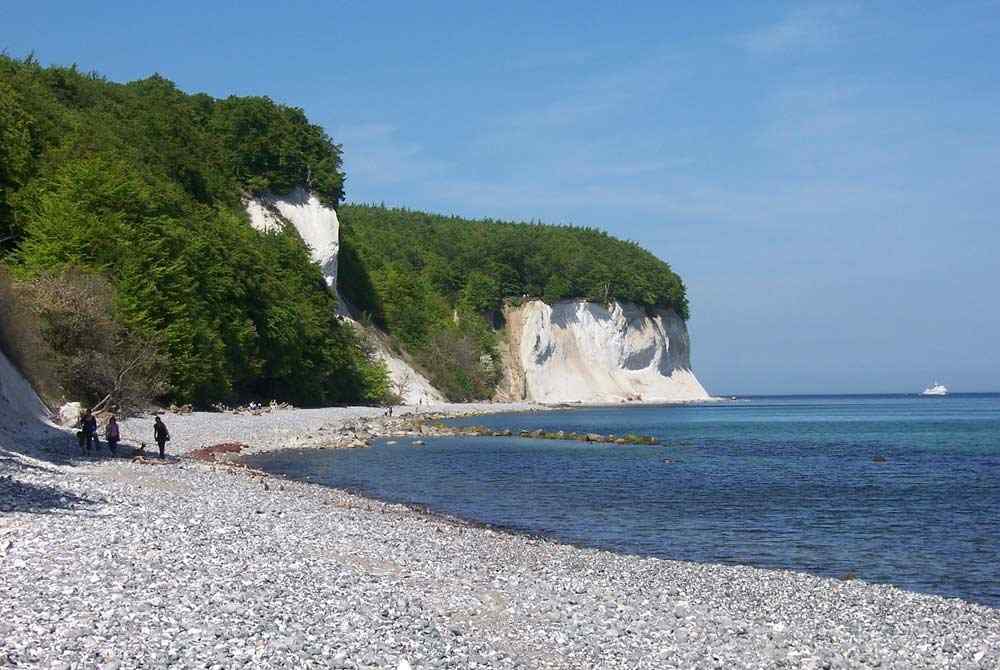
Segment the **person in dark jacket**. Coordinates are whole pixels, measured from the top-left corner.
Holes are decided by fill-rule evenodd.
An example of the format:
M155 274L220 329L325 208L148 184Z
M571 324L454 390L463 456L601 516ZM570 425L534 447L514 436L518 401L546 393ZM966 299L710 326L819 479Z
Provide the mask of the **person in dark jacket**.
M170 436L166 426L162 421L158 415L154 422L154 440L157 444L159 449L159 456L161 460L165 459L165 443L170 440Z
M115 416L113 414L106 425L105 434L109 449L112 454L116 453L117 444L120 440L120 430Z
M84 450L88 451L93 448L95 451L97 448L97 421L89 408L84 413L81 419L81 428L83 433L84 441L83 439Z

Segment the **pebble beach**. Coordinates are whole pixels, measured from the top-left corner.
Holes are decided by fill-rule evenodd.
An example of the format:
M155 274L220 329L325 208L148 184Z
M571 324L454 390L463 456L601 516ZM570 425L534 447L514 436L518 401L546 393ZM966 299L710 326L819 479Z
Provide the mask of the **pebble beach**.
M377 407L283 411L260 415L205 413L163 416L172 433L167 464L78 456L71 435L54 432L0 451L0 667L98 668L1000 668L1000 610L886 586L746 567L699 564L616 554L500 532L323 487L264 476L244 469L184 457L190 451L221 442L241 442L253 450L341 446L393 430ZM532 410L531 405L488 405L408 409L403 411L450 414ZM150 442L150 419L125 421L125 438Z

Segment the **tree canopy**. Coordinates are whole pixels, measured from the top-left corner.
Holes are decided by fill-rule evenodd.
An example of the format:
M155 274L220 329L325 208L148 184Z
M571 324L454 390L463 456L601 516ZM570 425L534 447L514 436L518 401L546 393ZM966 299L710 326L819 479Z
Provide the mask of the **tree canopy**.
M242 203L244 196L261 191L282 191L306 183L330 205L344 196L340 151L320 127L310 124L301 110L276 104L266 98L215 98L181 93L170 81L158 76L122 85L70 68L43 68L31 59L17 60L3 56L0 63L0 240L7 264L22 278L57 274L70 267L109 276L115 288L115 318L154 339L167 358L170 399L207 403L245 397L273 397L301 404L378 401L388 390L385 368L366 355L351 328L337 321L335 298L326 290L320 271L294 232L259 233L248 225Z
M645 306L674 308L685 319L689 312L683 283L668 265L634 243L621 241L595 229L460 218L378 206L348 204L340 207L341 243L338 277L341 294L401 343L414 357L435 385L455 401L492 396L501 364L493 327L499 324L503 301L537 297L550 302L576 297L601 302L620 300Z
M686 320L689 311L684 284L668 264L634 243L620 240L593 228L468 219L379 206L347 204L338 209L346 252L341 262L341 290L358 308L369 311L376 320L393 327L392 311L400 308L385 291L393 276L424 284L430 293L451 305L464 303L481 313L498 309L505 298L537 297L551 302L575 297L600 302L615 300L646 306L672 308Z
M267 192L281 194L303 185L338 210L342 225L338 275L341 294L390 334L397 348L406 349L439 389L455 401L491 396L501 368L495 331L503 301L537 297L550 302L571 298L672 308L687 319L688 307L684 284L667 264L637 245L589 228L465 219L376 206L340 204L345 194L340 147L300 109L278 104L265 97L215 97L185 93L159 74L122 85L72 67L42 67L34 60L0 56L0 261L25 283L78 270L106 278L114 290L113 316L123 331L154 343L168 368L167 397L204 404L242 397L274 397L302 404L379 401L389 392L386 369L335 315L335 297L326 290L320 271L294 230L262 233L250 227L243 204L250 195Z

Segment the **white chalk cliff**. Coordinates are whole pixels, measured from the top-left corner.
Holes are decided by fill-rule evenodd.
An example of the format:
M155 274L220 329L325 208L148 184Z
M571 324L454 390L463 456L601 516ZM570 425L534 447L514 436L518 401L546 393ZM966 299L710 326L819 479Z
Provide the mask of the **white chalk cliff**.
M550 306L538 299L506 310L507 334L503 396L511 400L527 400L545 403L571 402L602 403L627 401L668 402L705 400L710 397L691 370L689 337L685 323L673 310L658 309L650 311L629 303L604 305L578 300L562 301Z
M7 450L23 452L65 438L50 419L50 413L31 385L1 351L0 354L0 452Z
M318 263L328 287L336 292L337 280L337 256L339 248L339 221L335 210L322 204L316 196L300 187L285 195L266 194L246 201L246 210L252 226L262 232L282 230L290 226L310 249L312 261ZM395 390L399 391L404 404L435 404L445 402L444 396L420 373L401 357L394 355L386 344L386 337L376 329L370 333L355 319L349 304L338 294L338 314L358 330L372 343L375 356L386 364Z
M337 257L339 246L339 223L335 209L323 205L317 197L299 186L286 195L278 196L267 194L250 199L245 205L252 226L259 231L266 232L285 229L287 224L291 225L310 250L313 261L318 263L328 286L336 287Z
M506 310L506 350L504 354L504 380L496 396L501 399L557 403L565 402L606 403L625 401L666 402L705 400L710 398L691 370L689 339L685 323L674 311L658 309L649 313L636 305L614 303L609 307L580 300L563 301L551 306L537 300ZM263 232L293 228L310 250L314 261L318 263L328 286L335 292L337 284L337 255L339 247L339 223L336 212L302 187L283 195L266 194L246 201L246 209L253 227ZM367 331L356 321L348 304L338 295L338 313L372 341L376 356L386 363L392 380L406 404L433 404L446 401L442 393L433 387L427 378L388 348L384 333Z
M366 333L375 346L375 355L386 364L395 392L400 395L403 403L409 405L425 405L446 403L447 401L443 393L436 389L427 378L415 369L402 357L394 355L385 342L385 335L378 330L374 333ZM363 330L362 326L352 319L350 320L359 330Z

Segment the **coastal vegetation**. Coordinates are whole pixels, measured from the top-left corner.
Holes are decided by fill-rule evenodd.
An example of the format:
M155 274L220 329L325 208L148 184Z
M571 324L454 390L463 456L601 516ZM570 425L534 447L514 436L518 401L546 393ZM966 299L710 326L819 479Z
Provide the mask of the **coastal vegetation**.
M599 302L615 300L651 307L673 308L684 320L688 318L688 304L684 284L669 265L635 243L617 239L602 231L591 228L508 222L488 219L474 220L382 206L346 204L337 209L342 225L342 289L358 308L368 310L378 321L392 325L392 311L401 307L385 289L386 276L395 272L422 282L422 289L450 303L484 313L499 309L504 298L539 298L552 302L573 297Z
M668 265L637 245L589 228L467 219L378 206L341 204L345 194L340 146L300 110L260 97L213 98L204 94L186 94L159 74L122 85L72 67L43 67L32 57L18 59L0 55L0 264L7 308L0 310L0 342L48 394L99 402L108 394L107 384L88 387L79 371L102 366L116 380L114 356L81 331L101 325L119 350L145 350L155 365L130 366L131 384L168 401L199 404L273 398L303 405L385 402L394 395L386 369L363 338L335 316L336 300L294 229L262 233L250 227L244 207L247 197L304 186L340 213L339 290L368 323L386 331L391 347L408 356L451 401L491 398L502 371L497 338L504 302L538 298L551 302L571 298L672 308L686 319L689 308L683 283ZM67 302L38 302L59 284L69 287L89 312L64 320ZM113 401L125 404L127 393L120 389ZM56 322L77 330L59 334Z
M304 182L331 206L343 196L340 148L300 111L260 97L217 99L204 95L187 95L159 75L121 85L70 67L43 68L31 58L20 60L0 56L0 236L5 263L22 284L74 270L104 276L115 289L110 315L122 329L154 342L163 357L166 374L165 395L179 402L206 403L244 397L274 397L305 405L378 401L388 393L387 371L366 354L352 330L335 318L335 299L326 290L320 273L294 232L257 233L247 224L241 201L248 192L288 189ZM78 385L79 376L67 375L41 387L59 386L69 397L93 395ZM44 315L39 315L41 333L51 333Z
M433 383L454 401L490 397L497 380L500 365L493 328L500 324L502 303L536 297L550 303L574 297L605 303L615 300L651 307L673 308L685 319L689 313L684 284L667 264L633 242L622 241L596 229L488 220L474 220L381 206L346 204L337 209L342 228L338 287L345 298L403 345L427 373Z
M104 275L68 268L58 275L43 275L27 281L14 282L4 274L0 274L0 338L23 373L35 382L36 391L54 399L71 392L73 398L98 409L114 406L124 413L145 407L165 391L167 365L154 340L124 326L114 316L115 289Z

